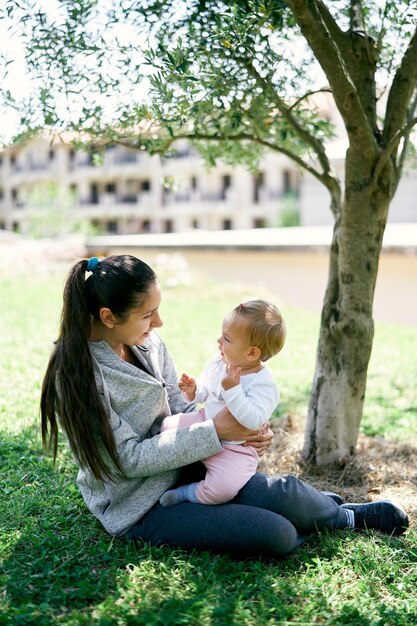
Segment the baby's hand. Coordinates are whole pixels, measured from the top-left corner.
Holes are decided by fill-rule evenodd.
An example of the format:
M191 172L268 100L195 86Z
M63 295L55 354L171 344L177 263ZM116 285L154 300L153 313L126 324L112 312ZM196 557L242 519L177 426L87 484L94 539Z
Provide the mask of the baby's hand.
M182 393L184 393L189 401L193 401L195 399L196 391L196 383L195 379L191 377L184 373L183 374L178 382L178 386Z
M224 390L227 390L238 385L240 381L241 368L230 364L227 367L227 372L225 376L222 381L222 386Z

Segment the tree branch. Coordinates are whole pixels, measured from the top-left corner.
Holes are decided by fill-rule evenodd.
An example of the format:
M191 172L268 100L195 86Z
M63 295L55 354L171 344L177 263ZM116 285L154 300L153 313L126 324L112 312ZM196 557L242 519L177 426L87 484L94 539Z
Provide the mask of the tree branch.
M323 88L321 89L313 90L306 93L295 101L288 109L290 112L304 100L317 93L332 93L332 90L329 88Z
M393 137L395 137L406 121L409 104L417 84L417 28L405 53L392 83L388 98L386 112L385 124L382 137L384 145L388 145Z
M352 47L352 39L349 33L353 33L365 40L367 45L368 58L372 58L372 53L369 47L370 38L367 36L363 17L362 4L361 0L351 0L350 15L351 13L350 28L348 34L340 29L326 5L321 0L317 0L316 3L318 12L323 22L337 46L342 60L349 72L350 79L355 83L355 77L357 70L358 59Z
M240 133L236 135L226 137L219 135L211 135L207 133L185 133L183 134L179 134L168 140L160 150L160 152L164 152L176 141L180 139L186 139L200 141L213 141L217 142L224 141L248 141L282 154L323 182L324 176L314 168L307 163L297 155L286 149L262 139L246 133Z
M402 171L406 156L408 148L409 143L410 133L409 133L404 136L404 142L398 162L397 168L398 172L398 181ZM417 109L417 91L416 91L414 99L410 107L408 117L408 121L411 121L414 116Z
M361 0L351 0L350 5L350 30L354 32L359 33L366 35L365 25L363 20L362 5Z
M298 121L293 115L290 109L284 102L277 93L273 85L267 78L263 78L256 70L252 63L246 62L241 62L250 75L254 78L263 89L269 92L274 103L290 125L297 132L298 136L310 146L314 150L323 169L323 174L330 172L330 164L325 151L323 144L303 128Z
M330 193L339 186L337 178L331 175L330 171L324 174L318 171L297 155L288 150L277 145L252 135L245 133L240 133L236 135L227 137L220 135L214 135L206 133L179 133L166 140L161 147L154 151L155 153L162 154L166 152L175 142L182 139L198 141L218 142L231 141L248 141L284 155L304 170L308 172L326 186ZM114 140L114 142L125 146L132 147L132 143L118 140ZM140 137L137 141L141 143Z
M417 125L417 117L414 117L401 129L396 132L391 138L386 148L382 151L376 164L374 169L373 176L373 184L377 184L378 179L382 172L386 164L393 153L397 148L400 141L402 137L406 137L410 132L413 126Z
M378 38L376 42L376 48L378 52L380 51L382 46L385 35L387 31L385 27L385 23L387 18L389 5L390 4L389 0L385 0L384 11L383 9L381 21L380 30L378 34ZM392 63L392 59L391 58L390 64Z
M287 5L291 8L293 15L309 45L313 51L328 79L338 108L344 120L352 144L359 148L364 142L368 145L377 147L373 131L369 123L354 83L347 69L353 62L351 54L347 49L347 36L338 26L321 0L313 0L307 3L303 0L287 0Z
M229 141L241 141L246 140L257 144L284 155L306 171L313 175L316 178L327 188L331 197L331 209L335 219L340 211L341 199L341 190L340 183L336 177L327 172L323 174L319 172L298 156L283 148L264 140L244 133L241 133L235 136L226 138ZM206 134L194 133L196 134L181 134L169 139L159 152L164 152L177 140L181 139L209 141L224 141L225 137Z

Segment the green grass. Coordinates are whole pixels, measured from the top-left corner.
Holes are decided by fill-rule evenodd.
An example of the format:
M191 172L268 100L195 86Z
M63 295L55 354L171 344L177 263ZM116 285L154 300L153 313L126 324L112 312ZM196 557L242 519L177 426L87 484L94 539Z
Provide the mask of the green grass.
M75 485L75 469L64 443L60 445L56 468L42 450L39 437L38 399L42 376L57 329L60 308L63 272L0 279L1 309L0 333L2 350L0 365L0 600L0 625L70 625L179 624L207 625L326 624L408 626L417 623L417 535L415 529L399 539L374 534L324 533L314 536L291 557L280 562L238 561L205 553L188 553L164 548L135 547L107 535L85 507ZM362 431L404 441L417 441L417 329L378 325L370 371ZM224 312L246 296L241 289L201 283L164 290L161 311L166 324L163 333L181 370L197 375L207 358L216 350L216 340ZM313 372L319 317L283 306L289 330L286 348L270 365L280 383L282 402L279 414L291 412L304 416Z

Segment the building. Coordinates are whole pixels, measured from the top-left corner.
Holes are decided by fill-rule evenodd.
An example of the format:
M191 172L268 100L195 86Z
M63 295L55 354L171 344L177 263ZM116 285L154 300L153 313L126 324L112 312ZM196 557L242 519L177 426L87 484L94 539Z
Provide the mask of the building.
M118 145L107 149L100 161L94 154L75 149L70 141L61 136L52 141L50 136L39 135L21 145L12 146L0 152L0 229L28 233L33 215L42 211L51 185L55 188L55 208L66 206L72 217L89 223L100 233L178 232L195 229L219 230L297 225L328 224L332 222L327 191L310 175L300 173L290 161L281 155L271 152L262 157L257 175L244 169L223 164L207 171L200 156L185 142L176 144L175 150L168 159ZM392 207L391 221L416 221L417 170L406 171ZM338 141L333 144L332 163L342 178L344 142Z
M305 226L326 225L334 223L330 208L330 196L325 187L321 184L310 174L305 174L302 178L300 185L299 204L300 224ZM404 168L402 177L394 197L391 203L388 218L389 223L417 223L417 169L406 163ZM344 180L344 156L347 146L343 140L338 140L333 143L327 151L333 167L340 180Z
M26 233L31 216L39 204L40 190L47 190L49 184L55 184L61 204L70 202L73 215L88 221L102 233L174 232L199 228L212 230L275 226L279 225L280 213L288 207L289 199L299 195L300 176L287 160L273 155L266 155L260 173L255 175L240 167L221 165L208 171L199 155L186 143L179 144L170 158L162 158L118 145L107 149L102 160L98 162L92 154L76 150L69 141L57 140L53 142L46 136L38 136L22 146L12 146L2 152L0 164L0 228Z

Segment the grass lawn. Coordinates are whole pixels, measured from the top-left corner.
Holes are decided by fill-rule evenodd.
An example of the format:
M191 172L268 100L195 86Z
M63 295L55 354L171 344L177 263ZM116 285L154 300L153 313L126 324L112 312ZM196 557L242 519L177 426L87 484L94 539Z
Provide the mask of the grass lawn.
M0 624L72 625L177 624L209 625L326 624L408 626L417 623L417 534L414 526L403 538L392 538L377 534L323 533L311 537L293 556L280 562L238 561L205 553L190 553L164 548L135 547L109 537L87 511L74 483L76 472L65 444L61 442L56 468L40 446L38 406L40 383L57 329L64 272L0 277L1 310L0 415ZM365 435L397 441L399 446L417 443L417 330L385 325L377 325L362 430ZM240 289L198 282L164 289L161 312L166 324L162 331L181 371L198 374L204 362L216 349L216 340L224 313L247 295ZM313 371L319 321L317 316L282 306L289 330L286 348L270 365L280 385L282 400L276 419L277 424L289 413L304 418Z

